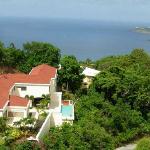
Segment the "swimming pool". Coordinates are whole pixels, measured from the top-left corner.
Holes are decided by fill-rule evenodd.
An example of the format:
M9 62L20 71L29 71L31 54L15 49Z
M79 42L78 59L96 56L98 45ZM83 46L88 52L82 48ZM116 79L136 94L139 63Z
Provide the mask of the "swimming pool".
M62 105L61 108L62 116L66 118L72 118L73 116L73 112L74 114L73 109L73 105Z

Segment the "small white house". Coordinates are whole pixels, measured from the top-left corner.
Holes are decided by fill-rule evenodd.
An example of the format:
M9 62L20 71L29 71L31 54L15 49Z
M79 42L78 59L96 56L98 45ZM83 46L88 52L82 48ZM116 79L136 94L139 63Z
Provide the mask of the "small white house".
M83 72L82 74L86 77L83 79L83 83L86 88L88 88L92 81L93 77L94 77L101 72L98 70L97 70L90 68L86 67Z

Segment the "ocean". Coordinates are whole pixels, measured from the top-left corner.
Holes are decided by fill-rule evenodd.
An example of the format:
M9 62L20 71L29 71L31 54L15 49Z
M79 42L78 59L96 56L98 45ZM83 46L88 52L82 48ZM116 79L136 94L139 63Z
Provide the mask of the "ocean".
M74 55L80 60L84 60L87 58L94 59L98 59L106 56L113 55L117 55L129 53L132 49L137 48L142 48L149 52L150 52L150 34L144 34L135 32L134 29L138 26L142 27L143 26L150 26L150 24L140 23L133 23L113 22L97 21L89 20L91 21L86 20L56 19L49 19L15 18L9 18L0 18L0 41L4 42L6 46L12 42L17 46L15 47L21 48L23 43L28 42L35 41L48 42L60 48L62 55Z

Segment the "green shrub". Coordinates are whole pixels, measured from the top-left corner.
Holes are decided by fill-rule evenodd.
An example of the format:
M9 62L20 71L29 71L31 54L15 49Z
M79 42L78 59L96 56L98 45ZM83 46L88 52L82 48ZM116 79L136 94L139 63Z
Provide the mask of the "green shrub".
M5 145L9 145L13 142L15 141L14 137L8 136L6 136L5 139Z
M0 146L5 144L5 139L4 138L0 136Z
M4 145L0 145L0 150L10 150L10 148Z
M9 136L15 139L18 139L22 134L22 133L19 129L15 128L11 128L9 131Z
M29 141L25 141L19 144L15 147L15 150L40 150L39 144L38 146L36 143Z
M63 92L63 99L66 100L73 100L74 99L74 95L70 92L67 91Z
M0 133L4 133L7 127L6 124L6 118L0 117Z
M150 150L150 138L144 138L139 141L135 150Z

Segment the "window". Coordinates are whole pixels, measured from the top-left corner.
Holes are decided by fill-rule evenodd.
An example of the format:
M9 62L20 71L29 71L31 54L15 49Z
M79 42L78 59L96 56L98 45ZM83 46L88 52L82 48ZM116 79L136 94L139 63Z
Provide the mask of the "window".
M17 87L21 89L21 91L26 91L27 89L27 87Z
M26 91L27 88L25 87L21 87L21 91Z

